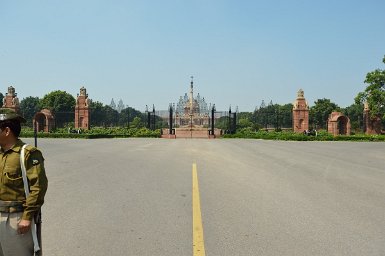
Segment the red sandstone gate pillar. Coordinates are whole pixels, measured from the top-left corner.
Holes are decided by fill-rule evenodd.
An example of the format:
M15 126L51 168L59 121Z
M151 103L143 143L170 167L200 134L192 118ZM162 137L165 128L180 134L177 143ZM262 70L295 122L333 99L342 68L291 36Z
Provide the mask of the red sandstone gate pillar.
M89 128L89 123L90 113L89 106L90 100L88 99L88 95L86 92L86 88L82 87L80 90L80 96L78 93L77 97L75 109L75 128L77 129L79 128L88 130Z
M20 106L17 94L14 87L10 86L9 88L8 86L8 91L4 97L3 99L3 103L2 107L11 109L18 113L20 112Z
M304 97L304 90L300 89L297 94L297 98L293 104L293 131L297 133L301 133L309 129L309 107Z

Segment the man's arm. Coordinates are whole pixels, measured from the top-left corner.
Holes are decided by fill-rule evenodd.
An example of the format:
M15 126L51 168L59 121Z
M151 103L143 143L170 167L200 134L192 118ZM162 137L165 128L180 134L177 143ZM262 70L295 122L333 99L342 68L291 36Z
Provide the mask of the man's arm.
M28 182L29 182L30 193L26 200L24 207L24 213L21 219L31 221L34 216L39 210L44 202L44 197L47 190L48 185L48 181L46 175L44 165L44 159L40 151L33 147L27 147L26 150L26 165Z

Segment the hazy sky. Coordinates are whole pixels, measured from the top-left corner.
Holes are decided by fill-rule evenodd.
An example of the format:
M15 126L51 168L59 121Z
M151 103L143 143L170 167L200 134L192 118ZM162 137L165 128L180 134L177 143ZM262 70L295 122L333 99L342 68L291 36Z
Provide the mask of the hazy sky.
M342 107L352 104L357 93L364 90L366 73L377 68L385 69L382 60L385 53L385 0L325 0L321 1L301 0L292 1L226 0L140 0L134 1L58 0L0 0L0 91L5 94L8 86L14 86L20 99L30 96L42 97L53 90L62 90L76 96L82 86L86 87L90 98L108 105L113 97L116 103L121 99L128 105L144 112L145 106L155 104L156 110L167 109L170 102L177 102L180 96L189 91L190 76L194 76L195 93L199 93L210 103L215 103L218 110L228 109L229 105L239 107L239 111L251 111L263 101L282 104L291 103L295 100L298 90L302 88L311 106L316 99L328 98Z

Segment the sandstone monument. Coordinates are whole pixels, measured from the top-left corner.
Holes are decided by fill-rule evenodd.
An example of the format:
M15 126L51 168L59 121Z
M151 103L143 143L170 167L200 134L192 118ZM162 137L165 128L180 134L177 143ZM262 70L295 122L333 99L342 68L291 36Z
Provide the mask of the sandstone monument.
M44 109L35 114L33 120L33 124L34 130L35 128L37 132L43 131L46 132L50 132L55 126L55 120L53 115L50 110L46 109Z
M89 129L90 117L90 111L89 107L90 103L90 98L89 100L88 95L86 92L86 88L82 87L81 89L80 87L80 94L77 95L77 97L75 109L75 129L83 129L87 130Z
M14 87L10 86L9 88L8 86L8 91L4 97L3 100L3 108L8 108L13 110L18 113L20 112L20 106L18 97Z
M304 97L304 90L300 89L297 94L297 99L294 101L293 106L293 131L297 133L303 133L304 131L309 129L309 106L305 98Z
M191 77L190 90L189 95L186 93L183 98L182 95L176 105L170 104L169 112L170 114L169 121L170 129L163 129L163 138L214 138L221 135L221 131L213 128L214 124L215 105L208 107L204 97L200 97L199 92L195 98L194 95L194 86L193 77ZM170 125L170 119L172 124L174 124L173 118L173 112L175 108L175 129L172 129L173 125Z
M350 135L351 131L351 128L350 119L346 116L340 112L333 112L329 115L328 124L328 133L330 133L334 135L334 136L341 135Z
M205 99L200 96L198 92L197 97L194 98L194 94L193 77L192 78L190 86L190 92L188 97L186 92L184 97L181 96L175 110L176 114L176 124L181 127L201 127L209 125L209 110L205 101Z

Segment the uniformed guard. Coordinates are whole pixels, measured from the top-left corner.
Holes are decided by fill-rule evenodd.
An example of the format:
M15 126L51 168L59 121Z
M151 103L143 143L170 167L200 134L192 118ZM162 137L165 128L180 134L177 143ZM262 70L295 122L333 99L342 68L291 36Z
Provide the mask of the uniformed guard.
M21 130L20 122L25 122L25 119L10 109L0 109L0 169L1 173L0 180L0 256L32 256L35 252L33 234L35 230L34 225L34 217L40 210L43 203L48 183L44 167L44 159L41 152L35 147L28 145L22 149L25 144L18 138ZM25 166L25 179L29 185L24 187L22 167ZM24 155L20 155L23 150ZM24 190L29 188L29 192Z

